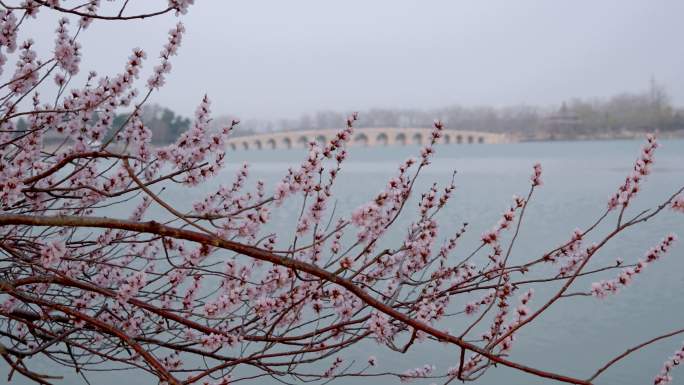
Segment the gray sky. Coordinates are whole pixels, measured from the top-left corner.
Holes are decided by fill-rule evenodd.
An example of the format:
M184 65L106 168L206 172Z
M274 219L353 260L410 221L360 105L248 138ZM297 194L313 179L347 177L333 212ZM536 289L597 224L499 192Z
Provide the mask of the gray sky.
M379 107L405 107L428 108L459 104L468 105L555 104L572 97L606 97L622 91L645 90L652 75L667 88L676 104L684 104L684 0L579 0L567 1L505 0L493 1L365 0L326 1L318 0L199 0L182 19L188 30L166 86L151 100L189 116L206 91L214 102L215 115L231 114L246 118L292 117L322 109L348 111ZM98 23L83 35L84 70L97 69L100 74L119 72L132 47L140 46L148 52L147 70L151 69L168 30L175 22L175 17L164 17L130 24ZM34 36L44 36L56 27L48 18L40 18L28 27ZM54 36L44 43L51 49Z

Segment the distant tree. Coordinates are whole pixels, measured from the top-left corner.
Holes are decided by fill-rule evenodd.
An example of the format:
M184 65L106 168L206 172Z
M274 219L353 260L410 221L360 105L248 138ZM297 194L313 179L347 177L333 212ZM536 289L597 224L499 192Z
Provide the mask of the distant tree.
M16 129L18 131L26 131L28 127L28 125L25 119L24 118L20 118L17 120Z
M140 107L140 120L153 132L153 143L158 144L167 144L174 141L184 132L190 128L191 120L187 118L177 115L170 109L156 105L146 106ZM112 127L122 127L131 117L132 113L121 113L114 116L112 123ZM115 134L116 130L110 130L110 136Z
M435 116L447 124L453 129L494 132L511 134L523 138L548 138L550 127L547 120L561 115L576 117L578 124L569 129L553 132L553 136L559 139L587 138L625 133L641 133L651 130L671 131L684 129L682 122L682 113L674 108L664 86L652 81L649 89L641 93L623 93L606 100L587 100L575 98L563 103L560 107L551 109L535 106L515 106L499 108L485 106L475 107L454 106L424 111L413 109L371 109L360 114L359 127L427 127ZM330 128L343 118L342 114L332 111L321 111L312 116L304 115L299 119L282 119L275 123L261 122L257 125L255 131L286 130L304 130Z

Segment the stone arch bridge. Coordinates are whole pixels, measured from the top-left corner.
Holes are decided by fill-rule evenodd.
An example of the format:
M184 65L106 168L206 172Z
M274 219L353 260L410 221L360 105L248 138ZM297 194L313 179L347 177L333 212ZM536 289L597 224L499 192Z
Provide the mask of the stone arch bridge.
M236 137L227 140L227 145L232 149L285 149L306 147L311 140L324 143L330 140L338 133L339 129L320 129L316 130L284 131ZM432 128L363 128L355 130L349 145L354 146L369 146L421 145L429 140ZM498 143L507 142L507 137L503 134L445 129L439 143L446 144L475 144Z

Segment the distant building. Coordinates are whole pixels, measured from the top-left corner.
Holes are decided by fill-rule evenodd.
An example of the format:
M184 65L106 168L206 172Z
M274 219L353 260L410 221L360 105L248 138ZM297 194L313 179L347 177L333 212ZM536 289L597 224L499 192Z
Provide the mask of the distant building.
M560 108L557 112L550 115L545 118L542 123L544 130L552 136L564 136L576 134L578 130L581 126L582 122L578 115L569 110L565 102L564 101Z

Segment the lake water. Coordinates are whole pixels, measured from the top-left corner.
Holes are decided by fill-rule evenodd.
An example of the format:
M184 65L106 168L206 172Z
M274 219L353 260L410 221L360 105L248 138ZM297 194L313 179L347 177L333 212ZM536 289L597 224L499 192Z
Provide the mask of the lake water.
M538 190L529 207L526 221L513 254L513 262L530 260L568 239L573 229L591 224L602 212L609 197L630 171L643 142L637 141L602 141L598 142L568 142L438 146L436 158L417 183L416 192L424 191L433 181L447 184L453 170L457 170L456 189L450 204L439 216L442 236L448 235L466 221L470 223L470 229L453 257L459 258L470 252L484 230L489 229L507 207L513 194L524 195L528 189L532 164L542 162L544 185ZM589 297L576 297L560 302L519 333L511 355L512 360L542 369L583 378L588 376L609 359L633 345L684 325L684 246L681 239L670 253L639 276L632 285L615 296L602 300ZM372 198L396 172L397 165L406 158L418 154L418 147L395 147L391 148L354 148L340 175L336 188L338 213L345 213ZM300 149L230 153L228 170L214 181L195 190L173 192L171 201L182 207L207 192L218 183L230 183L234 172L244 160L252 164L252 178L262 178L271 189L289 166L298 164L305 155ZM615 240L594 257L596 265L607 265L620 256L627 262L635 261L671 230L684 238L684 215L668 211L651 221L629 231ZM405 355L391 353L380 345L368 344L343 352L343 358L365 361L368 355L376 355L380 368L401 371L428 363L436 365L438 373L457 364L460 350L456 347L427 342ZM684 140L662 141L656 155L656 164L632 210L655 206L684 184ZM683 343L684 335L679 335L637 352L601 376L595 383L607 385L649 384L667 357ZM503 384L541 384L550 382L504 368L493 368L477 383L486 385ZM124 373L93 375L95 385L120 384L124 379L137 384L153 384L155 380ZM276 215L271 231L290 231L295 208L285 208ZM395 226L390 242L399 243L412 216L404 215ZM552 294L552 289L539 286L530 307L534 309ZM397 383L397 379L388 377L368 380L339 380L338 384ZM456 318L444 328L458 330L469 320ZM587 290L592 279L577 281L576 290ZM684 370L674 370L675 383L684 383ZM614 270L601 278L613 278L618 272ZM17 384L29 383L19 377L14 377ZM77 379L70 377L65 383L76 383ZM0 367L0 376L5 376L6 368Z

